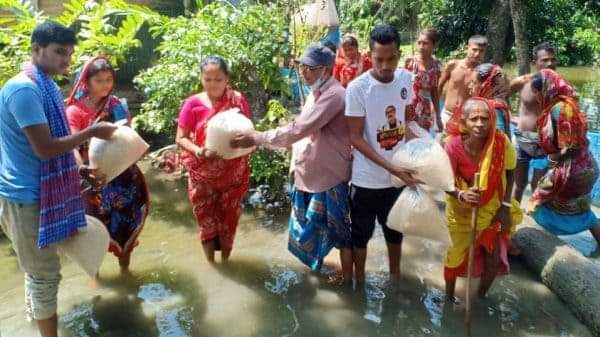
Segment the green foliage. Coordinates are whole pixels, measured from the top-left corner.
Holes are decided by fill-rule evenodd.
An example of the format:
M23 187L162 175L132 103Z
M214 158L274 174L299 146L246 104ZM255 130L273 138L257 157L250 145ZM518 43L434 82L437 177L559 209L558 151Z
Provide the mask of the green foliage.
M399 0L380 1L378 0L359 0L355 1L347 0L339 0L339 12L342 32L352 32L358 36L361 48L366 49L370 31L378 24L386 23L395 27L401 32L401 36L406 43L411 37L408 32L414 30L413 23L411 22L412 14L419 8L421 1Z
M32 7L28 6L18 0L0 0L0 10L12 12L13 17L0 18L0 85L2 85L19 71L22 64L30 57L30 35L34 28L43 18L40 13L35 13Z
M317 41L321 38L326 35L327 31L326 27L316 27L303 24L299 23L291 26L291 34L294 38L293 45L294 49L293 51L294 55L301 55L308 45Z
M475 34L484 34L487 28L489 11L492 6L493 0L472 1L468 0L436 0L425 2L420 6L419 15L419 22L421 26L434 27L440 34L440 42L437 50L444 56L455 50L462 49L469 37Z
M287 83L280 73L279 67L289 52L290 45L288 40L287 23L281 13L281 9L274 5L250 4L243 5L237 8L225 2L214 2L199 10L193 17L178 17L165 20L161 26L157 26L152 29L153 34L162 36L163 40L158 48L161 57L155 65L139 74L134 81L148 98L143 104L137 123L145 128L161 132L173 130L175 119L182 101L189 95L200 90L199 61L209 55L220 55L230 64L232 86L249 96L255 114L262 112L269 97L275 93L288 92Z
M600 6L593 1L571 0L533 0L527 2L528 36L532 47L540 42L549 41L557 47L561 65L591 64L600 62L600 35L598 29L600 25Z
M97 55L105 55L110 57L113 64L117 66L125 62L130 50L141 46L141 41L136 37L145 22L152 24L160 23L160 15L144 7L129 4L122 0L104 1L87 5L85 0L73 0L65 5L65 12L57 20L68 26L79 26L78 35L80 40L74 56L74 60L84 60Z
M600 23L600 7L599 2L586 0L532 0L525 2L526 6L527 33L530 44L530 48L544 41L548 41L554 44L558 50L558 55L562 65L591 64L600 62L600 34L598 30ZM462 48L469 37L475 34L485 34L487 28L489 12L494 0L473 1L467 0L434 0L423 2L419 7L419 22L421 26L430 26L436 28L441 34L439 50L442 55L447 55L451 52ZM510 16L505 19L510 20Z
M271 150L261 148L253 153L250 160L251 176L251 182L253 186L257 186L264 185L268 186L267 195L279 198L283 192L284 184L288 181L289 163L290 152L286 150ZM276 127L288 121L290 114L288 110L277 100L270 100L268 104L268 109L262 119L256 123L256 129L260 131L268 130Z
M73 56L72 70L76 69L89 58L98 55L104 55L110 58L115 66L123 63L130 50L140 46L141 42L135 37L145 22L152 24L159 22L160 16L149 9L142 6L129 4L123 0L107 0L97 3L84 0L72 0L64 4L65 11L57 18L51 18L64 25L71 27L77 31L79 41ZM30 58L30 39L31 33L37 24L49 18L27 6L18 0L0 0L0 9L11 11L15 17L3 18L1 22L0 35L0 42L2 46L0 53L0 85L19 71L22 64Z

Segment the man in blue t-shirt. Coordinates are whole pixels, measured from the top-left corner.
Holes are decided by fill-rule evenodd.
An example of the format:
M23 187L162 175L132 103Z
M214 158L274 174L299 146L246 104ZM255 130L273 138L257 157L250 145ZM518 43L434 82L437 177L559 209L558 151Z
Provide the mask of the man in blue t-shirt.
M55 244L40 250L37 246L40 211L40 173L41 160L49 159L71 151L92 137L109 139L117 126L107 123L98 123L77 133L63 137L56 138L52 136L44 108L41 89L23 72L8 80L0 92L0 226L11 241L21 270L25 273L25 292L27 314L37 322L42 337L57 337L57 322L56 307L58 286L60 279L60 263ZM65 73L69 65L76 41L75 33L63 26L52 21L46 21L35 28L32 34L31 41L32 54L31 63L50 77ZM81 172L96 185L102 184L101 178L83 167Z

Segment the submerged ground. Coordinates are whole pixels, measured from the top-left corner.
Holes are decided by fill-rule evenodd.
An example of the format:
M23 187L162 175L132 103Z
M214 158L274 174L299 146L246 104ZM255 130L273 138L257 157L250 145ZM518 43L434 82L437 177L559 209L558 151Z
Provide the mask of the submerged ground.
M287 252L287 206L270 215L260 212L246 211L241 221L232 259L228 265L215 268L206 263L197 237L198 230L191 215L184 181L169 181L168 176L145 166L153 194L153 208L133 258L131 275L119 275L117 260L108 254L101 269L101 282L93 287L86 275L66 259L59 299L60 329L63 336L91 337L278 336L442 336L453 337L464 336L464 307L443 303L442 249L431 243L415 239L405 240L402 265L403 277L399 282L388 282L385 244L379 229L369 246L368 279L364 291L327 284L328 268L320 273L312 273ZM497 337L537 336L587 337L592 335L545 286L517 260L512 261L512 275L499 278L493 287L488 300L475 302L473 312L473 336ZM35 327L23 319L23 279L7 240L0 243L0 332L3 337L20 337L37 336ZM570 242L587 254L596 247L587 234L570 238ZM328 257L330 263L337 263L337 253Z

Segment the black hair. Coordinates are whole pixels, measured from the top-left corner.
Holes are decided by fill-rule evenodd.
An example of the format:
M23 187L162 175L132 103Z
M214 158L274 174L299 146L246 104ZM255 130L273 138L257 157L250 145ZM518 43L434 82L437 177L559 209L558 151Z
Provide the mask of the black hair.
M106 71L110 72L112 75L115 81L116 77L115 71L113 67L108 60L107 60L103 58L99 58L92 62L92 63L86 74L86 78L82 79L86 81L87 81L94 76L101 72Z
M372 51L376 42L381 45L387 45L395 42L396 47L400 47L400 36L397 30L393 27L389 25L377 25L371 32L369 38L369 46Z
M490 75L494 65L491 63L484 63L479 65L475 68L476 76L478 81L481 82L485 81Z
M534 47L532 53L533 60L537 60L538 56L539 51L545 51L554 55L556 54L556 50L554 46L548 42L542 42Z
M487 47L488 45L488 38L482 35L474 35L469 38L468 43L469 45L474 44L480 47Z
M422 29L419 33L419 35L423 35L427 37L427 39L431 41L433 45L435 45L439 42L440 36L439 32L434 29L430 28L424 28L426 29Z
M327 40L322 43L323 46L329 48L335 55L337 51L337 47L336 44L331 41Z
M347 44L357 48L359 47L358 41L354 36L347 34L342 37L341 44L342 46Z
M36 43L45 48L51 43L55 43L61 45L73 46L78 42L74 31L52 20L48 20L35 27L31 36L31 44Z
M543 85L544 80L541 72L538 72L534 74L531 81L531 87L535 89L540 92L542 91Z
M226 75L229 76L229 71L228 66L226 62L222 57L216 56L208 56L204 58L203 58L201 62L200 63L200 68L201 72L203 72L206 66L209 65L217 65L222 72Z

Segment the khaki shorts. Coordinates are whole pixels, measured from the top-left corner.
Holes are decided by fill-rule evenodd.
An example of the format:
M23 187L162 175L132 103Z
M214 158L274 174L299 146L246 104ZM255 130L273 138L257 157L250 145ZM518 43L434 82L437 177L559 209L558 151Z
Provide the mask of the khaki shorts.
M40 250L37 245L39 222L39 204L23 204L0 198L0 225L3 231L12 242L12 246L16 253L19 267L25 274L25 301L26 311L29 319L41 320L50 318L56 313L58 285L61 279L60 270L60 261L55 245Z

